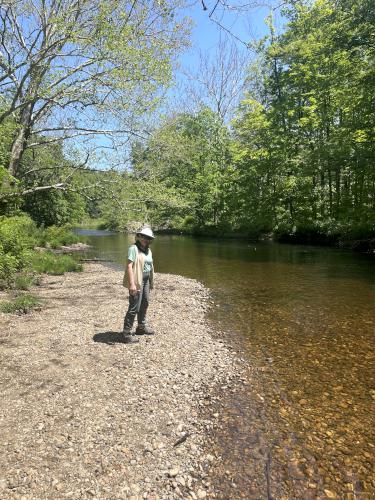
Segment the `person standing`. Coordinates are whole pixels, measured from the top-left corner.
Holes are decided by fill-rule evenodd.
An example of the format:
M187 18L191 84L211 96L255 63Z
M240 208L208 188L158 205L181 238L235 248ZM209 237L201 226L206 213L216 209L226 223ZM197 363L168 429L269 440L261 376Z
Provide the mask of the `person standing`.
M125 343L135 343L140 341L131 334L136 315L138 323L135 334L138 335L153 335L154 331L146 324L146 315L149 303L149 298L150 292L153 288L154 270L152 253L150 247L151 242L155 239L152 229L144 226L136 235L135 244L131 245L128 250L128 258L123 283L129 290L129 305L124 320L123 335Z

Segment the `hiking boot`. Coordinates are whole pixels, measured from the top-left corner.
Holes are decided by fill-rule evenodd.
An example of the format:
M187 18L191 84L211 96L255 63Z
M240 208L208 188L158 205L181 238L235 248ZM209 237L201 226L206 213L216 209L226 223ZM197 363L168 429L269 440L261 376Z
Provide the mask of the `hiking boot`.
M138 343L139 341L139 339L137 339L130 333L123 332L123 341L125 344Z
M145 325L138 325L135 333L137 335L154 335L155 333L153 329Z

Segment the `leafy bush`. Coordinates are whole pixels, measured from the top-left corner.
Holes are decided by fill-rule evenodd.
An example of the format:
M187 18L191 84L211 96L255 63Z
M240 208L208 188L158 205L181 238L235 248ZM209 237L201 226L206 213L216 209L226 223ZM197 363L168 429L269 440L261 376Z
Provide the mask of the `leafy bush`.
M70 222L78 221L85 215L85 202L82 196L77 193L69 192L63 192L56 190L48 190L43 192L31 193L24 198L23 210L27 212L38 225L48 226L62 226Z
M4 252L1 243L0 245L0 289L7 288L13 283L19 264L18 260L15 256L5 253Z
M57 255L50 252L42 252L34 255L32 259L32 267L36 272L41 273L45 273L55 275L61 275L67 272L78 272L82 271L82 265L76 261L70 256L66 255Z
M54 226L47 227L49 228L39 230L38 243L41 246L56 248L65 245L70 245L79 242L82 238L75 234L71 231L69 226L64 226L60 227Z
M16 257L21 257L24 251L33 248L37 242L37 230L35 222L31 218L26 215L19 215L21 216L7 217L0 217L0 239L3 251L6 254L10 254Z
M80 241L80 237L71 232L69 227L58 227L52 226L46 229L38 228L28 215L23 214L11 217L0 217L0 289L8 288L27 289L35 282L34 271L39 273L62 274L67 271L80 271L83 267L67 255L54 255L50 253L35 253L34 247L38 245L55 248L64 245L68 245Z
M13 301L4 301L0 303L0 311L6 313L12 313L21 312L25 314L31 310L39 307L40 303L39 299L33 295L28 293L24 293L26 294L21 294L16 297Z
M30 268L32 250L37 240L37 229L35 224L27 215L19 215L12 217L0 217L0 289L9 288L15 285L18 272L24 269ZM24 282L21 288L25 286Z
M4 149L2 152L1 129L1 124L0 127L0 194L3 195L14 193L16 190L18 182L17 179L10 175L8 171L2 164L4 160ZM19 212L19 208L21 204L21 200L19 196L13 196L7 199L0 198L0 215L9 217L15 215Z

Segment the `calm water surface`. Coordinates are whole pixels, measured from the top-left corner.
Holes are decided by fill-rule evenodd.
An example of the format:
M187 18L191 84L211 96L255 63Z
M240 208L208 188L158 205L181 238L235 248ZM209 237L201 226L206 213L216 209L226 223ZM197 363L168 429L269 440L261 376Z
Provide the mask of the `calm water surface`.
M211 445L224 460L211 474L223 498L375 498L374 458L375 454L375 379L375 258L332 249L237 241L217 241L178 236L159 236L152 245L157 272L180 274L197 279L212 289L215 305L209 315L219 331L228 332L235 348L249 361L248 380L239 389L224 387L225 401L217 409L221 419ZM129 236L95 231L80 231L86 234L96 256L110 259L121 265L125 263L127 245L134 240Z

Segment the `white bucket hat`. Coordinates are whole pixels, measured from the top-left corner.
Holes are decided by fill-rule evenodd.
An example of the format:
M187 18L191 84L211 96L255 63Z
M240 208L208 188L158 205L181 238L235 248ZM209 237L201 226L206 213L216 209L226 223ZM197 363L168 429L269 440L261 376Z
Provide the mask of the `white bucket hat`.
M145 227L144 226L141 230L137 231L137 235L143 235L149 238L154 239L155 237L151 228Z

